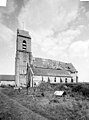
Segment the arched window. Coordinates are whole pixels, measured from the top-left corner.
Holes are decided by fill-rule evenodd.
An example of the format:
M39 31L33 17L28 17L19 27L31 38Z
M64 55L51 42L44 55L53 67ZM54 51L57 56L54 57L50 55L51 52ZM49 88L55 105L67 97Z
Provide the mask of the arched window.
M25 40L23 40L22 47L23 50L26 50L27 44Z

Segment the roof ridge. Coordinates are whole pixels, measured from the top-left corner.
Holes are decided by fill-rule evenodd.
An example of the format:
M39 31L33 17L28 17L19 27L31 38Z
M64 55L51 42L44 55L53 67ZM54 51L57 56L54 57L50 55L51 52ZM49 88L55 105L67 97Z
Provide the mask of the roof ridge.
M49 60L58 62L65 63L65 62L60 61L48 58L49 59L45 58L40 57L42 58L38 57L33 57L33 59L38 59Z

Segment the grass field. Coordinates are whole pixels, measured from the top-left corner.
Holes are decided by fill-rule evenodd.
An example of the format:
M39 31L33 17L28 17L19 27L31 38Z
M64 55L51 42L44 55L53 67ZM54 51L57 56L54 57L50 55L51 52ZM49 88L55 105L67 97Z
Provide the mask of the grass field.
M48 120L46 119L53 120L89 120L89 95L88 93L89 85L83 84L84 85L77 84L79 85L73 84L68 85L66 90L67 94L65 97L55 97L53 94L55 90L65 90L65 85L56 85L58 86L52 85L53 86L45 85L43 83L43 87L42 84L39 88L35 88L35 93L33 88L31 88L29 89L28 96L26 90L27 89L22 89L20 92L11 88L5 88L1 89L0 98L0 116L1 120L38 120ZM44 96L41 95L42 92L44 92ZM8 119L5 119L7 118L8 115ZM6 116L6 118L4 117Z
M47 120L47 119L32 111L24 106L20 104L14 99L12 99L6 95L0 92L0 120Z

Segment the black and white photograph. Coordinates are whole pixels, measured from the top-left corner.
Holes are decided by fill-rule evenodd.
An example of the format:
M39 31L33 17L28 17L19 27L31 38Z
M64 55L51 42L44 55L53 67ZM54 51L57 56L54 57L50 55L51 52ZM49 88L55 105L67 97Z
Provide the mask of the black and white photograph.
M89 0L0 0L0 120L89 120Z

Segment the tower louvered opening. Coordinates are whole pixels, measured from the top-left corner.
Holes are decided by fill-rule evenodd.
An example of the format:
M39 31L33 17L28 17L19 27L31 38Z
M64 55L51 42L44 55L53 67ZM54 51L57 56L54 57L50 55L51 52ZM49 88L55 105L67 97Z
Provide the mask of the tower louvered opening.
M22 47L23 50L26 50L27 46L27 44L25 40L23 40Z

